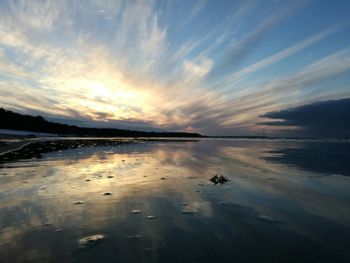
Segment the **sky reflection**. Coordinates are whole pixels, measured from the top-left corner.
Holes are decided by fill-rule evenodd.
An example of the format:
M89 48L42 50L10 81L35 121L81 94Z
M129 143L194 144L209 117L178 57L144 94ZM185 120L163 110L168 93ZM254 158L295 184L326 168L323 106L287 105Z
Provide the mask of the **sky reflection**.
M350 258L344 249L349 245L345 240L350 235L349 177L337 175L325 176L317 171L306 171L280 163L270 162L266 157L281 149L301 147L300 142L257 142L217 140L204 140L197 142L147 142L107 147L84 148L47 153L42 158L5 163L0 172L0 226L0 254L3 259L13 262L56 262L74 259L78 262L92 262L98 258L106 262L114 262L117 258L122 262L165 262L176 262L187 259L209 262L217 258L227 263L234 258L249 261L259 258L264 262L270 262L268 250L273 246L277 260L285 261L289 258L295 258L303 262L316 258L325 261L334 258L343 260ZM106 234L106 241L87 251L78 251L77 244L78 239L91 234ZM215 185L208 180L215 174L223 174L231 181L224 185ZM273 222L265 222L259 218L264 215L274 218ZM333 241L329 244L328 239L331 230ZM83 204L72 204L80 199ZM136 214L132 214L132 210L141 210ZM110 191L109 197L102 194ZM257 254L249 253L253 248ZM155 215L154 219L146 218Z

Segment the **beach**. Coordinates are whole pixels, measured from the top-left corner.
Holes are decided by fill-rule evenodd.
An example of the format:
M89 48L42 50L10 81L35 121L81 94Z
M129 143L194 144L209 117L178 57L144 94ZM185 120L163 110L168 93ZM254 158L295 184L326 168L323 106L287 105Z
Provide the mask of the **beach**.
M115 262L116 258L123 262L232 262L233 258L240 262L347 262L350 256L347 250L349 243L347 238L350 234L350 215L349 204L350 169L340 160L348 158L349 142L246 140L221 140L217 139L187 140L154 139L150 140L65 138L60 140L35 141L1 160L0 177L0 225L0 262ZM211 180L215 175L228 178L219 182ZM326 162L332 165L321 165Z

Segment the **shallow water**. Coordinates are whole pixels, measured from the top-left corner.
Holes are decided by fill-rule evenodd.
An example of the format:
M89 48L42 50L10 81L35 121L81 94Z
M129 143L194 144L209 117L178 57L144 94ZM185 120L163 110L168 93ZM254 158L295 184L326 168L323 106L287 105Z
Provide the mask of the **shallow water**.
M42 157L4 163L0 171L0 262L350 262L350 166L350 142L340 142L202 140L198 141L141 142L115 146L89 147L45 153ZM214 174L223 175L230 180L225 184L214 184L209 180Z

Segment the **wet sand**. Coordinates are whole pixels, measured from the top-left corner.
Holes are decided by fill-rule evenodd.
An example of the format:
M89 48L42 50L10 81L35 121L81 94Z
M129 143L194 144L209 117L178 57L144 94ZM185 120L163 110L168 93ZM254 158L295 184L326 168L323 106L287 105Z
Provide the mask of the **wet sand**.
M195 141L140 141L96 140L84 138L80 140L59 140L33 143L8 155L0 166L0 262L172 262L349 262L350 212L350 185L349 168L336 160L349 159L349 144L309 142L207 140ZM332 169L318 164L325 162L332 163ZM212 180L215 176L229 180Z
M10 152L19 150L31 143L31 141L24 139L22 139L14 141L2 140L0 138L0 155L4 155Z

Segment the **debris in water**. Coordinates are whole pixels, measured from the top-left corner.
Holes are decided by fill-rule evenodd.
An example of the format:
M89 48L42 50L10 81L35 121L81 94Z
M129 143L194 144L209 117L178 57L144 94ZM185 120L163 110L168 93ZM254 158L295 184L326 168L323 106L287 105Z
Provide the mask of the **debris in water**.
M145 217L148 219L155 219L155 216L150 216L152 215Z
M113 194L109 192L108 192L106 192L101 195L109 196Z
M215 184L224 184L228 182L229 181L225 176L221 175L220 176L216 175L214 176L209 180Z
M131 214L138 214L142 211L138 210L133 210L132 209Z
M104 240L105 238L105 236L100 234L96 234L98 235L94 235L90 236L80 239L78 243L79 243L79 248L82 249L88 249L98 244Z
M85 202L81 200L79 200L72 203L75 204L83 204Z

